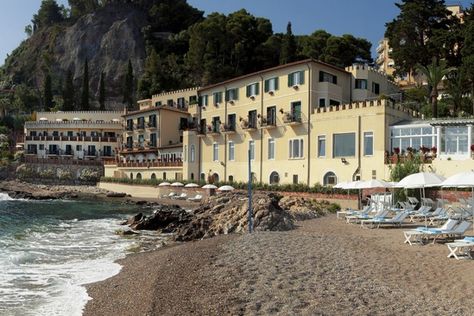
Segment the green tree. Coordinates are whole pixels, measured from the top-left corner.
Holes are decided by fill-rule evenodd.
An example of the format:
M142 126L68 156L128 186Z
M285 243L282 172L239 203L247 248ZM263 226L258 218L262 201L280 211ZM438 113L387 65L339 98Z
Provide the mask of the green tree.
M54 107L53 101L52 84L51 75L48 73L45 78L43 89L43 98L44 106L45 110L50 110Z
M73 80L73 75L72 73L69 69L66 74L66 78L65 79L62 93L63 101L63 111L74 111L75 107L75 92Z
M450 12L446 9L444 0L402 0L401 3L394 3L400 10L400 14L391 22L387 23L385 35L389 40L389 44L392 49L391 56L394 59L397 75L409 73L415 70L417 63L425 66L429 65L433 57L440 58L442 57L444 43L438 40L443 36L439 34L448 29Z
M424 75L426 79L431 90L430 95L430 101L432 108L432 117L438 117L438 100L439 92L438 87L444 77L454 70L455 68L446 66L446 61L441 59L438 63L436 58L433 58L432 63L427 66L419 65L416 67L418 71Z
M89 99L89 75L88 64L88 60L86 59L85 61L83 73L83 82L82 86L81 103L81 110L84 111L88 111L90 110Z
M402 162L398 161L394 166L390 167L390 181L398 182L402 179L411 174L417 173L421 171L423 167L420 156L415 154L411 159L407 159ZM395 201L402 201L406 199L406 196L403 189L396 189L395 192Z
M471 13L466 20L466 25L464 31L464 45L461 50L462 58L462 64L460 68L460 75L463 79L463 83L467 86L467 89L470 93L471 101L472 105L472 109L471 113L474 114L474 20L472 15L474 6L474 4L471 9Z
M78 18L84 15L92 12L101 6L97 0L68 0L69 5L70 7L71 17L76 18Z
M292 62L296 60L297 59L296 50L297 52L297 47L295 37L292 32L292 26L290 21L289 23L288 21L286 34L283 37L281 48L280 59L280 64L284 64Z
M128 109L132 109L134 100L133 101L134 87L134 80L133 69L132 64L130 59L129 59L127 68L127 72L124 78L123 91L123 103L125 103L126 104Z
M102 71L100 76L99 91L99 109L102 111L106 110L105 109L105 100L106 96L105 85L105 73L103 72Z
M34 15L32 21L34 26L33 28L34 30L55 24L60 22L64 20L64 18L62 14L63 6L59 6L55 0L42 0L39 11Z

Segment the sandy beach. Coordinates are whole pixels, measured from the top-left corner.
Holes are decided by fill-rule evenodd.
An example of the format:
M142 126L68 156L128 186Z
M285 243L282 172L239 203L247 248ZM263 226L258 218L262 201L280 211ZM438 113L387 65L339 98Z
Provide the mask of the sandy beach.
M219 236L211 239L181 244L151 252L131 255L119 262L124 266L121 273L105 281L88 286L88 292L93 299L87 304L84 315L246 315L263 314L292 315L366 315L411 315L415 314L446 315L474 315L474 307L471 303L474 295L474 261L447 259L447 246L440 244L411 247L403 243L402 229L362 229L357 225L349 225L330 215L322 218L300 222L297 229L285 232L261 232L253 234Z

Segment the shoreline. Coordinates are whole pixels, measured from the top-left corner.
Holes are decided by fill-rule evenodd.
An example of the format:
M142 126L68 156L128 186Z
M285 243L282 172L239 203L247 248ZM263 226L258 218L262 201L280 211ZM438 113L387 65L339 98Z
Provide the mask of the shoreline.
M474 294L474 261L457 261L446 258L448 248L442 244L411 247L404 244L402 229L388 229L368 230L336 220L335 215L329 215L321 218L300 222L297 229L283 232L260 232L252 234L235 234L223 235L203 240L178 244L153 251L130 255L117 262L124 266L118 274L104 281L87 285L88 294L91 298L84 310L84 315L113 315L242 314L349 314L386 314L388 309L394 314L446 314L469 315L474 313L474 308L464 300Z

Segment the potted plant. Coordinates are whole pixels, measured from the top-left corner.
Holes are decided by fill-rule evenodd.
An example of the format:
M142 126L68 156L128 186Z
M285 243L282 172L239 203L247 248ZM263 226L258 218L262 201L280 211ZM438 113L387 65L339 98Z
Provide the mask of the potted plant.
M400 149L399 147L394 147L393 150L392 159L392 161L395 165L397 163L399 159Z
M436 158L437 152L437 148L438 147L435 146L431 147L431 153L433 158Z

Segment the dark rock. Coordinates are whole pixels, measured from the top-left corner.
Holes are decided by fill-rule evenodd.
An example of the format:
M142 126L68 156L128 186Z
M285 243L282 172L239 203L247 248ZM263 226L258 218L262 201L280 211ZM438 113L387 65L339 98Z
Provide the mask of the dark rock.
M132 216L127 220L124 222L120 224L122 225L131 225L135 224L140 221L143 217L143 213L139 213L136 215Z
M143 200L138 200L140 201L136 201L135 204L138 205L146 205L147 203L147 201Z
M106 195L106 197L116 197L121 198L126 196L126 193L116 192L108 192Z

